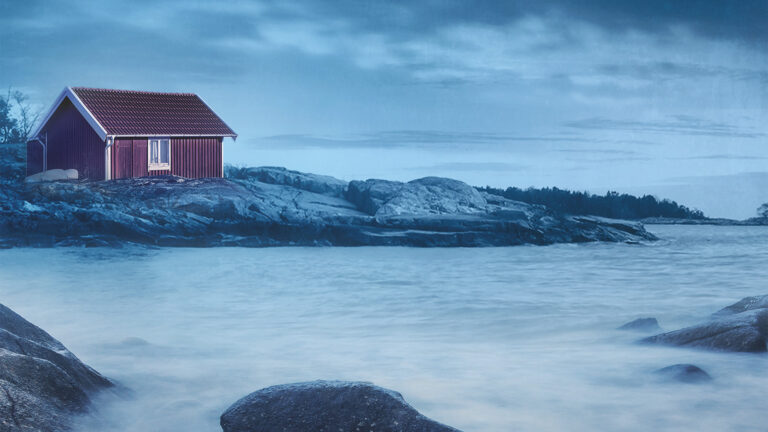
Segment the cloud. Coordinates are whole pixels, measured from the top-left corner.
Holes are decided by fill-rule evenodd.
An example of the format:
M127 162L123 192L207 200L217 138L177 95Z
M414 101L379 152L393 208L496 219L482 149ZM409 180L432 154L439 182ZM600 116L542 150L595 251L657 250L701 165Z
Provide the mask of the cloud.
M768 160L768 157L763 156L749 155L718 154L711 154L709 155L682 157L676 159L689 160Z
M636 133L657 133L682 135L728 137L737 138L759 138L767 135L762 132L750 130L736 125L718 121L714 121L687 115L674 115L664 120L654 121L621 120L597 117L574 121L566 122L565 127L588 130L609 130Z
M626 157L618 157L596 158L568 158L567 160L575 162L583 163L600 164L610 164L626 162L639 162L652 161L656 159L649 156L628 156Z
M768 172L758 171L751 171L734 174L718 175L684 176L670 177L665 179L665 183L682 184L699 184L716 185L726 183L753 184L755 185L760 184L763 192L768 188L761 186L768 185ZM764 194L766 201L768 201L768 195Z
M29 8L26 3L8 2L0 10L6 39L13 41L23 34L52 41L58 51L67 51L74 34L80 34L102 53L116 46L152 67L153 51L161 51L179 62L192 63L192 58L205 59L211 64L228 64L219 73L243 70L244 64L267 53L288 52L313 57L342 59L364 70L394 69L416 81L451 88L472 83L494 83L516 81L538 81L542 89L560 86L556 90L588 102L608 98L625 101L648 96L648 88L658 88L664 81L718 77L768 81L768 69L764 47L744 46L744 41L768 40L766 2L747 0L725 4L714 1L672 2L649 0L644 2L599 0L535 2L521 1L480 1L469 4L457 0L378 3L345 0L330 2L309 0L300 2L242 1L223 4L200 1L170 1L155 4L144 0L128 3L106 1L95 7L86 2L42 2ZM181 69L193 73L214 75L214 69L197 62ZM10 49L6 56L20 53Z
M521 171L531 167L528 165L497 162L447 162L430 165L411 167L410 170L449 172L500 172Z
M331 2L316 0L301 3L304 15L321 20L330 17L343 17L356 25L357 30L368 29L379 32L388 31L407 37L416 34L431 33L451 25L471 23L491 27L505 27L520 20L532 17L562 17L569 20L585 22L614 34L619 34L637 31L667 35L670 28L685 27L699 35L715 39L730 38L745 41L759 41L768 39L768 30L764 24L768 19L768 4L762 0L744 0L729 2L714 0L692 0L684 2L670 2L666 0L648 0L640 2L632 0L553 0L545 2L533 2L525 0L478 0L471 2L456 0L431 0L405 2L363 2L352 0L342 0Z
M580 148L562 148L554 150L561 153L594 154L600 154L623 155L634 155L639 153L633 150L609 149Z
M411 130L395 130L359 134L333 135L287 134L268 136L253 141L259 144L266 143L282 147L358 148L395 148L399 147L420 148L490 148L497 149L506 145L524 144L527 151L533 152L542 151L540 143L577 142L595 142L586 138L575 136L527 136L507 134L474 132L429 131Z

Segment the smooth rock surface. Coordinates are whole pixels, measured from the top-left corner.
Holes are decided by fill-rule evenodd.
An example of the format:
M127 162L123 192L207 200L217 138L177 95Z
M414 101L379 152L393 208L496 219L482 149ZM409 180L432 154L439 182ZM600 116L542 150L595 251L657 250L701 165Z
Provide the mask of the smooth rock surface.
M378 218L384 218L403 215L444 215L485 213L488 204L482 194L474 188L462 182L451 179L435 177L427 177L411 181L391 189L392 193L379 197L382 201L373 215ZM390 188L393 182L387 182Z
M647 331L656 331L661 329L656 318L650 317L646 318L639 318L629 322L617 328L619 330Z
M763 295L761 296L752 296L744 298L739 301L720 310L713 315L718 317L736 314L751 310L762 309L768 308L768 295Z
M58 341L8 308L0 304L0 432L68 430L73 416L87 412L90 402L90 396L99 391L114 386L111 382L79 360Z
M264 183L288 186L302 190L339 197L344 197L348 186L347 182L328 176L300 172L287 169L283 167L260 167L238 168L227 166L227 177L232 179L247 180L253 180Z
M493 246L590 242L594 241L635 242L655 239L641 224L592 217L563 215L539 206L526 204L482 193L460 181L430 177L407 183L373 180L347 183L331 177L297 172L275 167L249 168L228 168L229 178L188 179L167 176L97 182L79 181L12 184L0 189L0 247L73 245L78 246L118 246L126 242L163 246L384 245L401 246Z
M399 393L362 382L317 381L273 386L255 392L234 403L221 417L221 425L224 432L331 432L342 431L419 432L457 432L457 430L429 419L407 404Z
M768 337L768 309L753 307L760 302L753 301L755 297L749 297L727 308L727 313L717 314L709 321L682 329L645 338L640 342L706 349L718 351L766 353L766 341Z
M712 377L706 372L697 366L690 364L676 364L655 371L656 374L666 379L686 383L699 383L711 381Z
M25 178L25 182L32 183L50 181L77 180L79 176L77 169L69 169L65 170L59 169L52 169L32 175Z

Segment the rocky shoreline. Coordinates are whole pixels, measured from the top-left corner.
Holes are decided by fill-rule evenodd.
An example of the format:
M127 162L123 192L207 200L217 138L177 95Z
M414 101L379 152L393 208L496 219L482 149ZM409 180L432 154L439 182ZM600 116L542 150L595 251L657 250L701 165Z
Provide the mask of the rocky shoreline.
M100 393L110 390L120 397L116 384L83 363L57 340L0 303L0 432L71 431L78 416L94 413L93 398ZM407 403L399 393L364 382L316 381L314 382L280 385L256 391L234 403L221 415L221 425L224 432L332 431L373 430L388 432L458 432L458 430L434 421L422 415Z
M0 303L0 432L42 431L71 431L77 417L94 412L93 399L98 393L111 392L120 397L119 386L83 363L56 339ZM330 431L373 430L388 432L458 432L455 428L437 422L424 416L407 404L399 393L366 382L315 381L273 386L256 391L233 403L220 417L220 424L224 432ZM716 312L706 323L645 338L639 342L721 351L765 353L768 336L768 295L745 298ZM660 380L685 384L699 384L714 380L706 371L693 364L675 364L653 371L653 375ZM618 330L650 332L659 329L655 318L641 318L621 326Z
M67 181L27 184L7 181L0 191L0 247L119 246L128 243L158 246L274 246L297 245L463 247L592 242L643 242L657 239L639 223L584 216L573 216L556 213L542 206L532 205L485 193L457 180L429 177L405 183L383 180L372 180L347 182L326 176L303 173L275 167L237 168L227 167L226 178L188 179L167 176L99 182Z
M724 226L764 226L768 225L768 218L757 217L740 220L721 218L687 219L678 219L672 218L655 217L642 219L639 221L646 225L701 225Z

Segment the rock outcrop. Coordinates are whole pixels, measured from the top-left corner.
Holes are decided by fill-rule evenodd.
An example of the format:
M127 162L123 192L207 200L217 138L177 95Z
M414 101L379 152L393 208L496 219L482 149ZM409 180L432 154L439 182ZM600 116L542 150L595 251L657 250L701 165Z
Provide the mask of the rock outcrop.
M347 182L335 178L330 176L320 175L289 170L283 167L260 167L238 168L227 166L227 177L231 179L250 180L255 180L263 183L280 185L292 187L297 189L320 194L343 198L347 189Z
M665 379L686 383L699 383L711 381L712 377L706 372L697 366L690 364L676 364L656 370L655 373L659 376Z
M715 317L720 317L732 315L752 310L763 309L768 309L768 295L763 295L761 296L753 296L744 298L739 301L720 310L713 315Z
M20 184L0 189L0 246L119 245L125 242L166 246L378 245L438 246L492 246L596 241L633 242L656 239L641 224L592 217L563 215L535 205L530 205L483 193L459 181L430 177L406 183L372 180L348 183L330 177L301 173L280 168L227 168L228 178L188 179L168 176L98 182L78 181Z
M316 381L314 382L280 385L259 390L235 402L221 417L221 425L224 432L324 432L347 431L411 432L458 432L458 430L434 421L424 416L407 404L399 393L362 382Z
M649 317L647 318L639 318L629 322L617 328L619 330L646 331L648 332L653 331L657 331L661 329L656 318Z
M0 305L0 431L7 432L68 430L73 416L87 412L90 402L90 395L113 386L110 381L80 361L58 341L5 306Z
M426 177L406 183L395 182L384 180L367 180L363 182L357 181L350 182L348 196L349 200L362 210L379 219L395 216L407 215L477 214L486 212L488 203L481 193L474 188L462 182L456 180L436 177Z
M645 338L641 342L733 352L766 352L766 340L768 340L768 308L764 301L766 296L761 297L749 297L723 309L714 315L709 321L689 327Z

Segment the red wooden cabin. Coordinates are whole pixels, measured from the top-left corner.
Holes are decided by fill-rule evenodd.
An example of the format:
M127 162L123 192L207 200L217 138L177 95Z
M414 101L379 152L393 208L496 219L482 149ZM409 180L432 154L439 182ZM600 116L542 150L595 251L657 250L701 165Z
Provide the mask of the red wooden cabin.
M77 169L81 179L104 180L170 174L190 178L223 177L223 137L237 138L235 132L221 120L199 96L189 93L169 93L68 87L60 95L27 144L27 176L48 169Z

